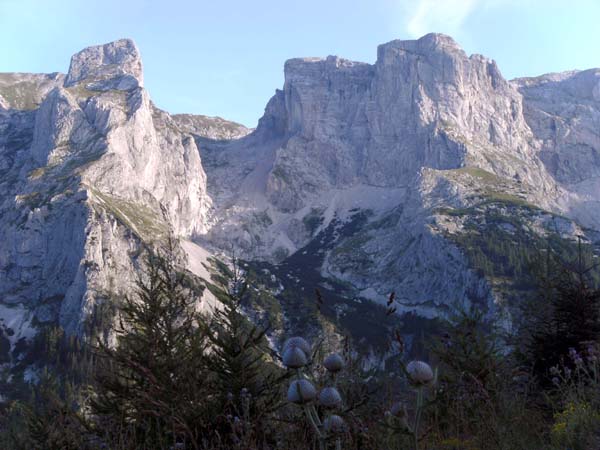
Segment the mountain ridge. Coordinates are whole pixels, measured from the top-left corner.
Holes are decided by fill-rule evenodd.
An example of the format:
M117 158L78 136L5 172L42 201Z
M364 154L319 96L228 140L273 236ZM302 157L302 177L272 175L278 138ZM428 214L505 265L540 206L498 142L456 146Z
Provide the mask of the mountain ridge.
M600 245L600 133L600 69L506 81L494 61L480 55L467 56L451 37L431 33L414 41L393 41L379 46L375 64L359 63L336 57L290 59L284 64L285 83L268 102L256 130L218 118L167 113L153 105L143 83L142 61L136 45L127 39L85 49L73 56L68 74L0 74L0 298L3 336L11 343L4 351L11 364L17 364L37 330L54 324L80 336L98 309L132 289L143 247L172 234L183 240L188 269L205 283L212 256L224 257L232 245L243 259L272 275L264 286L278 322L290 326L315 287L301 284L302 269L317 286L338 286L328 291L335 305L328 320L354 324L370 303L384 305L391 291L398 292L398 312L432 319L444 315L456 304L478 306L509 328L520 294L525 261L547 239L563 250L580 238L594 250ZM202 303L215 304L207 288Z

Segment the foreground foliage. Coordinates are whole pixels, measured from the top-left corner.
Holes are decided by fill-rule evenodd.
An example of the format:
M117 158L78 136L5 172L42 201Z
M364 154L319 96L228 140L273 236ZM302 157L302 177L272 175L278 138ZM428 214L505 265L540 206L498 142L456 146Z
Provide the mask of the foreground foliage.
M267 331L250 323L243 311L248 285L234 259L233 270L222 266L222 277L209 287L221 304L210 315L196 310L196 286L179 270L173 244L164 249L147 253L144 273L138 281L136 294L120 301L112 333L99 336L91 346L65 338L59 330L48 333L48 369L24 397L5 406L2 412L0 447L10 449L404 449L579 450L600 448L600 291L586 278L587 264L581 257L574 265L546 264L539 291L526 305L545 314L528 315L517 334L508 336L488 322L483 311L458 309L446 323L444 329L416 354L406 355L401 330L390 337L390 351L384 364L376 368L355 351L348 337L339 346L328 339L311 343L299 336L287 340L280 353L275 352L265 336ZM64 370L65 361L73 363L73 370ZM388 305L393 314L393 294Z

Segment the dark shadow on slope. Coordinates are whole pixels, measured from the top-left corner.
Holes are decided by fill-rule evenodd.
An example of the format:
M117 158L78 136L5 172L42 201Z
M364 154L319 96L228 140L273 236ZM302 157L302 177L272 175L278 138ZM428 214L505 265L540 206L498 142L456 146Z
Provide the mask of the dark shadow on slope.
M387 308L365 298L361 298L352 286L342 281L324 277L320 272L327 251L333 249L340 238L348 238L360 231L368 223L368 214L364 211L358 211L346 222L335 219L310 242L279 264L275 265L269 263L252 261L248 263L252 275L262 284L272 289L276 289L280 282L283 287L280 293L275 296L285 318L284 335L288 336L293 334L321 337L323 333L323 324L319 315L319 310L325 320L333 324L338 332L351 336L360 351L367 352L373 349L378 352L384 352L389 349L390 337L393 330L397 329L410 341L416 343L423 337L435 332L438 328L438 321L424 318L411 314L400 316L396 314L386 314ZM315 289L319 289L324 302L319 306L316 299ZM271 274L276 276L277 282L272 281ZM419 345L414 345L413 350L418 351Z

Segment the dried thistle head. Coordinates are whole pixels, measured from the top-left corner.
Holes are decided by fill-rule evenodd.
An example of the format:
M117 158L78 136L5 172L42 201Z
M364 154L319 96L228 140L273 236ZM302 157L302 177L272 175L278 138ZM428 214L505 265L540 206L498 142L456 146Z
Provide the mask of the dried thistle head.
M291 346L285 349L282 356L282 361L283 365L289 368L295 369L303 367L307 364L308 360L306 353L300 348Z
M421 386L429 384L434 381L434 373L431 367L426 362L420 361L415 360L408 363L406 367L406 371L408 375L410 382L417 386Z
M317 395L317 391L313 384L309 381L305 379L298 379L291 382L287 392L287 400L292 403L301 404L309 403L315 399Z
M334 353L327 356L323 361L323 365L329 372L333 373L337 373L343 369L345 364L343 359L338 353Z
M342 399L340 394L338 390L334 387L326 387L321 390L318 397L320 405L326 408L339 408L342 404Z
M283 353L287 348L294 347L301 349L306 355L309 358L311 354L311 346L304 338L297 336L290 338L286 340L283 346Z
M323 427L326 432L333 434L340 434L345 432L347 428L346 423L343 418L338 415L329 415L323 422Z

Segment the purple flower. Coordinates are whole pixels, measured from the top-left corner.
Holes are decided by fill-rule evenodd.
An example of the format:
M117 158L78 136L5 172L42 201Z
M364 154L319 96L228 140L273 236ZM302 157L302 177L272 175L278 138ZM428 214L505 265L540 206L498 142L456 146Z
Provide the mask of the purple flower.
M569 351L569 357L573 360L574 360L579 357L579 356L577 352L574 348L570 347L568 353Z

